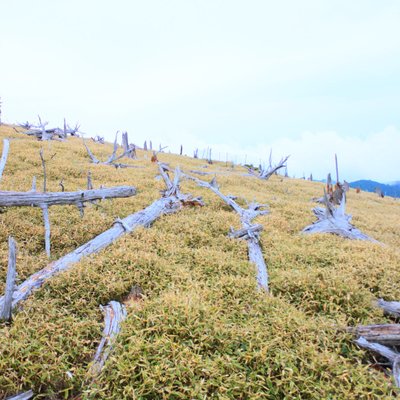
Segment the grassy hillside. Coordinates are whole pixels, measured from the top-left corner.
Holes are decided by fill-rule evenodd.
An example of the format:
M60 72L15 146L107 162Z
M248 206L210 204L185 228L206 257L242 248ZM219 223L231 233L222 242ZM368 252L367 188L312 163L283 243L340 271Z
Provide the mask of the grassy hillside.
M400 301L400 204L392 198L381 199L372 193L348 194L348 209L356 226L385 245L351 241L328 235L305 236L298 233L314 220L311 198L321 195L323 184L274 176L268 182L245 176L242 167L229 168L217 163L204 170L220 172L217 177L222 192L269 204L271 213L255 220L264 225L261 241L270 276L270 296L257 292L254 267L248 263L246 243L226 237L230 226L240 228L239 217L211 192L185 180L181 191L203 196L206 207L187 208L175 214L162 217L149 229L141 229L122 238L100 253L75 265L72 269L52 279L25 302L10 326L0 324L0 400L21 390L33 389L39 399L268 399L391 399L397 392L391 380L378 368L371 368L372 356L354 345L351 336L343 330L347 326L388 321L371 303L375 298ZM29 191L33 175L37 176L40 188L42 174L39 151L42 146L47 159L56 154L48 164L48 190L60 191L59 182L63 178L66 191L85 187L87 171L91 170L95 187L131 184L139 189L133 198L112 200L87 206L82 220L77 209L69 206L51 207L52 241L52 258L57 259L111 226L114 220L140 210L158 198L164 183L154 178L158 173L156 166L150 162L150 153L138 152L139 159L129 162L144 168L122 169L90 164L81 140L72 138L65 142L40 142L15 132L11 127L1 126L0 138L12 137L9 157L0 186L1 190ZM6 273L8 235L14 235L19 249L17 264L19 282L46 265L41 211L33 208L0 209L0 289L3 293ZM125 298L134 284L140 286L144 294L144 301L128 304L128 313L114 351L100 377L93 382L88 381L85 375L101 336L103 319L98 305ZM202 168L204 161L163 153L158 158L185 171ZM96 155L104 158L111 153L111 145L88 144Z

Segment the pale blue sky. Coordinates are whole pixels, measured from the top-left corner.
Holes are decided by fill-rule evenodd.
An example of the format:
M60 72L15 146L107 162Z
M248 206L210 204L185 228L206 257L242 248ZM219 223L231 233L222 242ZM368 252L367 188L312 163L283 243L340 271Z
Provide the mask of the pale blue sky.
M311 173L320 178L333 169L333 153L338 152L343 176L350 180L365 178L387 181L400 179L400 1L373 0L234 1L182 1L0 0L0 95L3 101L3 118L9 122L35 120L37 113L54 125L61 124L64 115L72 122L79 121L85 133L105 135L110 140L116 130L128 130L131 140L141 145L146 138L167 145L175 152L181 143L190 155L194 147L213 147L215 155L228 153L236 156L237 161L267 159L271 146L276 158L290 152L289 172L298 176Z

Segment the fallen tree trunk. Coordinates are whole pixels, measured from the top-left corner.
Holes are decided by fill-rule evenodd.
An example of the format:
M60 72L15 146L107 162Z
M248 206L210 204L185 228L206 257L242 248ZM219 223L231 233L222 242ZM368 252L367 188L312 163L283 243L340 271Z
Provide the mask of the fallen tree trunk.
M9 150L9 139L3 139L3 147L2 154L0 160L0 180L1 182L3 172L6 164Z
M378 343L372 343L368 341L368 340L361 336L354 342L359 346L367 349L374 352L387 359L391 362L392 366L392 371L397 388L400 387L400 354L392 350L385 346Z
M370 342L379 343L385 345L396 346L400 345L400 324L378 324L372 325L358 326L354 328L349 328L349 332L350 332L359 337L363 337Z
M92 363L87 374L91 377L99 375L111 351L116 337L120 331L120 325L126 317L126 307L117 301L112 301L106 306L100 306L100 307L104 314L104 321L105 325L103 331L101 340Z
M379 242L363 233L353 225L350 223L352 216L345 214L345 209L346 203L344 193L339 206L336 207L328 201L325 193L324 197L326 205L326 209L318 207L313 209L314 214L318 219L312 224L304 228L302 232L306 234L325 233L329 233L344 237L349 239L370 241L378 244Z
M136 188L129 186L120 186L112 188L106 188L89 190L85 190L73 192L55 192L51 193L25 192L0 191L0 207L31 206L42 207L43 205L50 206L58 205L79 204L90 201L115 198L121 198L130 197L136 194Z
M393 317L400 318L400 302L394 301L386 301L382 299L378 299L377 304L379 307L383 309L384 313L392 315Z
M226 196L220 192L215 178L209 183L188 175L184 175L189 179L194 181L200 186L210 189L234 210L239 214L242 225L243 228L235 231L231 228L230 237L237 238L241 238L247 241L249 261L256 266L257 274L257 281L258 287L266 292L269 292L269 280L267 268L263 255L259 239L259 234L263 228L260 224L253 224L252 220L261 215L265 215L269 213L269 211L265 209L266 205L261 205L257 203L250 203L247 210L238 205L232 196Z
M39 288L49 279L55 275L69 269L83 258L96 253L113 243L118 238L134 230L140 226L148 227L157 219L162 215L176 212L183 206L192 204L203 205L201 198L193 198L189 195L179 193L179 178L180 174L179 169L176 169L174 182L173 184L161 165L159 167L167 187L167 194L143 210L130 215L122 220L119 219L115 221L114 226L94 238L56 261L51 263L41 270L33 274L25 281L18 286L14 292L12 306L14 308L22 301L26 299L34 290ZM4 295L0 299L0 310L3 306L4 300Z

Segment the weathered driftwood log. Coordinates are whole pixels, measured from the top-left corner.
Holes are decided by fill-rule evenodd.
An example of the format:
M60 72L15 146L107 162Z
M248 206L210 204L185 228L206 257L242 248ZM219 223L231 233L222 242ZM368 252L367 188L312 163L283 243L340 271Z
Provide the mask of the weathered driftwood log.
M209 183L188 175L184 175L189 179L193 180L200 186L210 189L234 210L239 214L243 228L235 232L231 227L230 237L242 238L247 240L249 261L256 266L257 274L257 283L259 288L267 292L269 291L268 280L269 280L266 263L263 256L259 239L259 234L262 229L261 225L252 223L253 219L261 215L265 215L269 213L265 205L261 205L257 203L249 203L247 210L238 205L232 196L226 196L220 192L215 178Z
M249 173L259 178L260 179L267 180L274 174L279 170L287 167L287 161L289 157L290 156L283 157L276 165L272 165L271 155L270 154L269 166L266 168L260 165L259 170L260 171L256 171L254 168L248 167L247 168Z
M377 343L372 343L368 341L368 340L361 336L354 342L359 346L367 349L378 354L383 357L387 359L391 362L392 366L392 371L397 388L400 387L400 354L381 344Z
M3 172L6 164L9 150L9 139L3 139L3 147L2 154L0 160L0 180L1 182Z
M372 325L358 326L354 328L349 328L349 332L350 332L359 337L363 337L370 342L384 344L382 345L396 346L400 346L400 324L378 324L376 325Z
M383 311L387 314L389 314L397 318L400 318L400 302L394 301L386 301L382 299L378 299L376 305L383 309Z
M76 205L85 202L96 200L101 200L105 199L130 197L136 194L136 188L129 186L117 186L119 187L87 190L72 192L50 192L46 193L30 192L22 192L0 191L0 207L31 206L41 207L44 205L50 206L59 205L66 205L71 204Z
M180 193L179 188L179 183L180 171L176 168L174 182L171 181L168 175L161 165L159 167L166 184L167 188L163 197L157 200L143 210L130 215L121 220L119 218L112 227L58 260L51 263L41 270L33 274L25 281L18 286L14 292L12 306L14 308L22 301L26 299L34 290L39 288L49 279L55 275L69 269L83 258L96 253L108 246L120 237L132 231L141 226L148 227L157 219L162 215L176 212L186 205L203 205L201 198L194 198L190 195ZM4 302L4 296L0 298L0 310Z
M313 211L318 220L301 231L306 234L323 233L329 233L338 235L350 239L364 240L378 243L376 240L363 233L350 223L352 216L344 213L346 204L345 196L343 193L341 204L337 207L328 201L325 192L325 200L326 206L325 210L319 207L313 209Z
M117 335L120 331L120 325L126 317L126 310L124 305L116 301L112 301L106 306L100 306L100 307L104 314L104 322L105 324L101 339L92 363L87 374L92 377L99 375L111 351Z
M6 400L27 400L31 399L34 395L33 391L32 390L28 390L30 391L23 392L13 396L6 398Z
M92 152L87 145L84 139L83 140L84 145L87 151L89 157L95 165L96 164L105 165L109 165L113 166L117 168L124 168L131 167L130 165L126 164L117 163L117 161L124 157L129 156L136 149L133 147L129 147L128 150L124 151L121 155L117 156L118 144L118 132L116 132L113 148L113 152L112 153L107 160L103 162L96 158Z
M0 320L11 321L12 315L12 305L13 293L15 289L16 267L16 243L14 239L10 236L8 242L9 246L8 265L5 292L3 306L0 310Z

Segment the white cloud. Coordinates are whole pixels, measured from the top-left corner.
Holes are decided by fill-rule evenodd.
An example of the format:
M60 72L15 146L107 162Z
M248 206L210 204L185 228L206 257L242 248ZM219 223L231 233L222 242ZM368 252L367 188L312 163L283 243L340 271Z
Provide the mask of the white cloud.
M239 163L251 162L257 165L268 161L271 148L274 162L286 155L290 155L288 166L289 175L299 177L312 173L314 178L321 179L326 177L327 173L335 171L334 154L338 156L340 179L350 181L361 179L370 179L384 182L400 180L400 131L394 127L387 127L383 131L361 138L343 136L334 131L326 132L306 132L294 139L283 138L267 143L258 145L242 146L238 144L211 144L213 157L225 160L228 153L228 160L233 160ZM205 149L209 148L210 144L190 134L185 134L181 140L177 140L172 136L164 136L155 137L154 143L170 144L170 150L176 152L183 143L185 153L192 156L194 148L198 148L200 157Z

